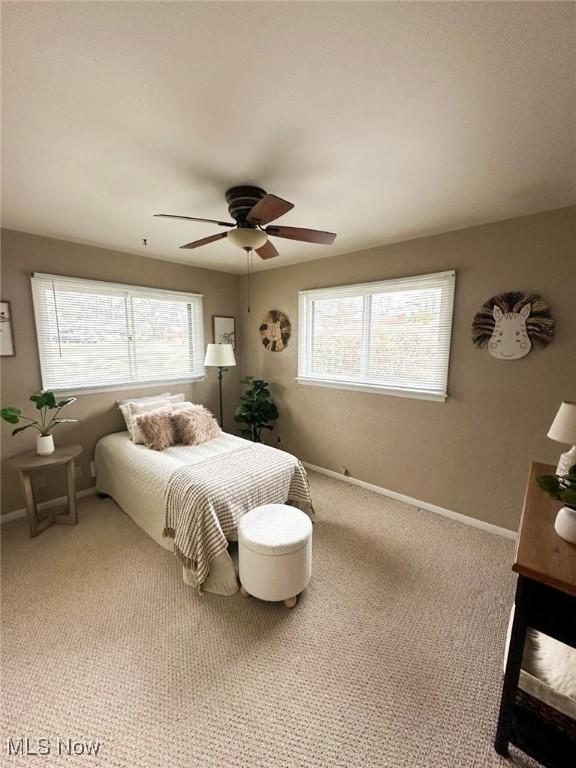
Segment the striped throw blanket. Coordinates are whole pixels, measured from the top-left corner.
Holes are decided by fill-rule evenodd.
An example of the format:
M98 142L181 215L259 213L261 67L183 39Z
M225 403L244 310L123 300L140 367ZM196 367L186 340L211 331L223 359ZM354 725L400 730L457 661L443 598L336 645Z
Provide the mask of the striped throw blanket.
M184 466L173 472L168 481L165 497L165 524L163 535L172 538L177 556L190 572L199 588L208 576L211 561L227 548L227 539L237 531L238 523L242 515L256 506L271 503L290 503L308 513L313 513L307 475L301 463L293 456L283 451L259 444L250 444L221 455L210 457L200 463Z

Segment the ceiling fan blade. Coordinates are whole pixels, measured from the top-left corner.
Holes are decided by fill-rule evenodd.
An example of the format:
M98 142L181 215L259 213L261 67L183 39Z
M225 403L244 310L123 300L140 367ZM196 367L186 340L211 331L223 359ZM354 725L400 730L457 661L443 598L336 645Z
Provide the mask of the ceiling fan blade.
M333 243L337 234L328 232L309 229L284 226L273 226L266 227L266 232L268 235L306 242L329 245Z
M223 222L215 220L210 219L193 217L176 215L166 214L154 214L155 217L162 217L174 219L178 219L192 221L203 222L215 224L220 226L231 227L237 226L235 223L227 222Z
M256 203L247 215L247 221L262 225L266 224L280 217L292 209L294 205L272 194L268 194Z
M274 245L268 240L261 248L256 249L256 253L263 259L268 259L273 258L279 256L278 252Z
M227 237L227 232L222 233L218 233L214 235L180 246L181 249L193 249L216 241Z

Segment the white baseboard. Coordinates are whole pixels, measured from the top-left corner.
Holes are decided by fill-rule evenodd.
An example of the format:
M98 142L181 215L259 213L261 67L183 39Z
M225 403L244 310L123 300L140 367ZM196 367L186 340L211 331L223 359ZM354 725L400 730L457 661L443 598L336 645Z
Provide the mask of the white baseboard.
M38 510L42 510L52 508L67 503L67 496L62 496L57 498L42 502L37 505ZM25 507L0 516L0 523L3 524L20 518L26 516L27 513ZM77 492L77 497L81 498L96 494L96 487L94 486Z
M306 462L302 462L304 466L319 473L333 478L365 489L434 513L445 517L486 531L510 539L516 539L516 532L433 504L353 477L347 476L332 470ZM26 515L26 508L20 508L0 517L0 523L6 523ZM67 497L63 496L54 499L39 503L37 508L42 510L51 508L66 503ZM96 486L76 492L79 499L96 493Z
M445 508L417 499L395 491L389 490L377 485L348 476L326 468L311 464L307 462L302 462L304 466L314 471L365 489L417 507L465 524L510 539L516 539L516 532Z

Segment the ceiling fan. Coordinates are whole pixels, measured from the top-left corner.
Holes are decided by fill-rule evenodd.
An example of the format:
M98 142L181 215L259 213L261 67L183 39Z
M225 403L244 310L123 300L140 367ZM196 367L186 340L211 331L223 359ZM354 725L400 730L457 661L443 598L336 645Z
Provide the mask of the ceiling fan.
M247 251L254 250L264 260L280 255L268 238L272 236L305 242L330 245L335 241L336 233L279 225L266 226L292 209L294 205L258 187L250 186L237 186L228 190L225 196L229 212L235 223L202 218L167 214L155 214L156 217L161 217L211 223L230 228L227 232L219 233L179 246L184 249L193 249L227 237L235 245Z

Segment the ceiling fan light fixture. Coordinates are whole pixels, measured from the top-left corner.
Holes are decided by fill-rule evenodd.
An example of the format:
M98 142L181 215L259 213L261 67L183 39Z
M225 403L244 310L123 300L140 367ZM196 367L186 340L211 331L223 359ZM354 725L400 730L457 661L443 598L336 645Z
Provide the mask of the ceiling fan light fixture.
M332 245L336 237L336 233L298 227L269 224L293 209L293 204L258 187L243 185L228 189L225 196L230 216L234 222L170 214L154 214L160 217L210 223L223 227L231 227L230 231L217 234L195 240L179 247L185 249L193 249L207 245L228 237L233 245L249 253L256 252L260 259L266 260L277 257L279 253L269 237L277 237L307 243Z
M238 228L228 231L227 235L232 244L244 250L255 250L262 247L268 240L266 233L260 230L251 228Z

